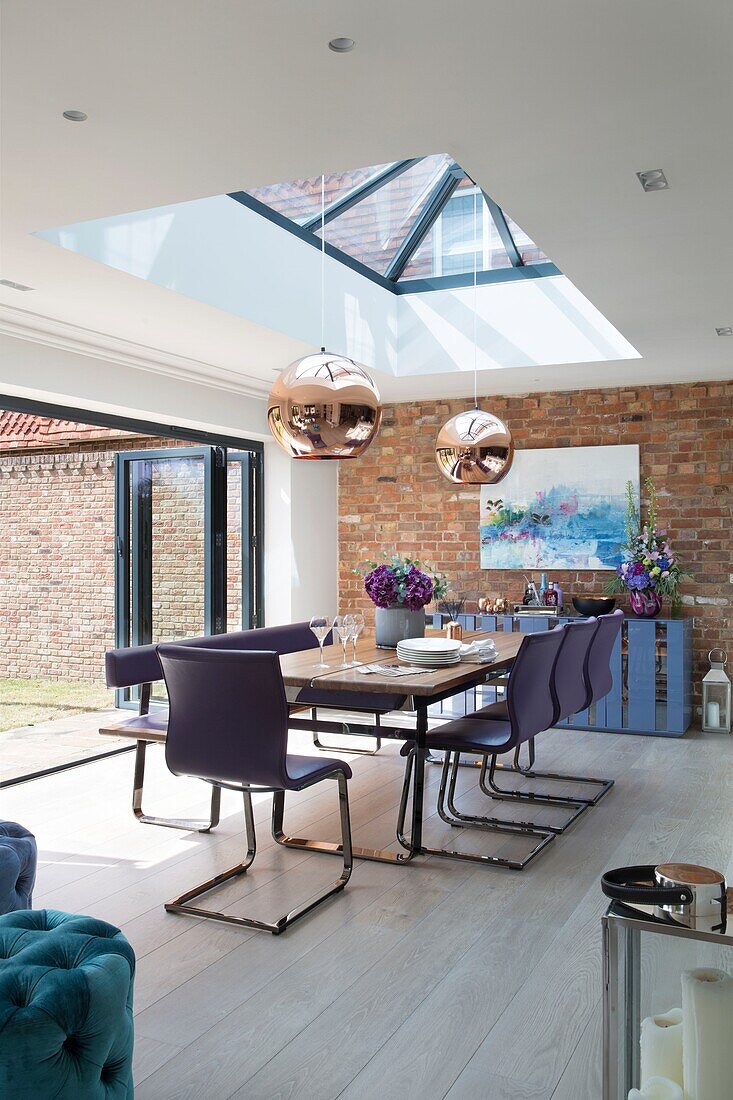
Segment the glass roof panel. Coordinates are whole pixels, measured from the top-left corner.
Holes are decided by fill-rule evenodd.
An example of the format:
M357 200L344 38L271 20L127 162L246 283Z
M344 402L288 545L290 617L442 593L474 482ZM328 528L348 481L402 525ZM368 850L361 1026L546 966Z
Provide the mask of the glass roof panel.
M327 242L383 276L428 201L434 189L452 163L452 158L444 153L426 157L326 225L325 234Z
M511 263L482 194L472 181L464 178L451 196L431 229L413 255L401 276L402 280L473 273L475 261L478 270L482 271L510 267ZM474 195L477 195L476 230L474 235Z
M325 212L337 204L325 228L326 241L367 269L364 274L388 275L392 285L410 280L463 277L476 271L487 272L511 268L518 255L525 266L550 262L543 250L505 213L506 226L517 250L507 240L507 233L502 220L500 232L482 192L457 167L449 154L434 154L418 160L375 165L327 175L325 179ZM314 176L254 189L247 193L312 235L312 244L320 243L321 176ZM437 188L442 202L440 213L416 248L410 234L429 204ZM440 190L452 170L462 177L451 194ZM401 250L407 241L408 256L404 269ZM474 227L474 196L477 196L477 223ZM392 275L390 265L399 254L399 261ZM362 193L373 183L373 190L367 194ZM343 210L343 200L351 200Z
M321 175L269 185L246 192L264 204L300 225L319 214L321 209ZM343 172L327 174L325 178L325 199L326 209L335 201L344 197L354 190L368 183L389 165L381 164Z
M548 257L542 250L516 223L512 218L505 214L507 224L524 264L529 265L533 264L550 262Z

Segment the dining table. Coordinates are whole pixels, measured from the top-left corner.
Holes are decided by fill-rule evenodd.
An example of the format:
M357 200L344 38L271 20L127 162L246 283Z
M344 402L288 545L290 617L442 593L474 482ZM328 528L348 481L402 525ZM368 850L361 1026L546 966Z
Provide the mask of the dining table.
M320 651L312 649L280 655L280 662L287 700L292 709L289 726L309 730L328 729L341 733L364 730L363 726L350 727L344 723L300 718L297 714L299 697L304 689L316 689L323 700L317 708L332 706L334 710L344 710L344 692L352 692L361 697L360 707L354 709L363 713L379 713L379 706L369 706L368 696L392 696L397 703L389 709L415 713L414 727L391 726L381 723L374 730L375 735L412 741L415 745L415 765L410 839L398 838L405 851L396 852L353 846L353 855L358 858L394 863L406 863L421 853L424 809L424 793L429 709L435 704L497 678L511 667L523 640L521 632L464 631L463 642L493 640L496 655L490 660L477 663L467 660L433 669L408 666L409 672L398 676L377 671L366 674L359 669L371 665L405 668L395 651L377 647L373 636L363 634L359 641L356 663L343 667L340 646L332 645L324 648L328 668L320 668ZM272 833L277 841L287 847L340 854L341 846L334 843L290 836L283 832L281 820ZM439 631L430 631L425 636L443 637ZM329 705L329 693L334 699Z

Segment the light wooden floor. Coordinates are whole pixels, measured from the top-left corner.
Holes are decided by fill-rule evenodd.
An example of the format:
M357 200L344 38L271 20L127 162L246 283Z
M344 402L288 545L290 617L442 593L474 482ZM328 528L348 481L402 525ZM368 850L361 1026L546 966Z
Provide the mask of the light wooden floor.
M222 825L207 837L140 825L130 815L132 756L122 756L0 792L0 816L21 821L38 835L41 857L35 905L91 914L121 926L136 950L136 1075L138 1100L309 1098L456 1100L600 1100L600 874L608 866L676 859L706 863L731 873L733 739L698 735L680 740L555 731L538 742L540 765L616 777L615 789L522 873L431 858L403 867L358 862L347 891L279 937L165 914L162 902L242 857L242 827L238 796L224 791ZM218 900L240 914L274 916L336 876L337 862L330 857L284 851L271 843L267 826L269 799L257 804L260 853L247 877L221 891ZM355 838L361 845L384 846L391 842L403 766L395 744L375 758L352 757L351 799ZM160 751L154 750L146 788L150 813L205 813L206 787L166 775ZM324 784L289 799L286 827L303 835L334 838L337 831L335 784ZM472 770L462 770L462 807L485 805ZM459 846L490 845L493 838L474 830L452 837ZM428 842L443 841L451 831L433 816L426 831ZM439 769L430 767L427 806L432 812ZM308 747L307 736L294 734L293 745Z

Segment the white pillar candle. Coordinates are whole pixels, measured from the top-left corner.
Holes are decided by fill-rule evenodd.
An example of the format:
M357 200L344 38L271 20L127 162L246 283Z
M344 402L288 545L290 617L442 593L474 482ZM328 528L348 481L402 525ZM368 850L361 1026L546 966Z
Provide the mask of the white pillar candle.
M657 1076L649 1079L641 1090L631 1089L628 1094L628 1100L683 1100L683 1091L678 1083L663 1077Z
M667 1078L682 1087L683 1082L682 1027L682 1009L675 1008L664 1014L645 1018L641 1025L641 1085L645 1085L649 1079L656 1077Z
M697 969L682 973L683 1027L683 1068L685 1095L686 1100L729 1100L733 1091L733 978L724 971L715 969Z
M708 727L717 728L720 726L720 704L716 701L712 700L707 703L706 710L706 723Z

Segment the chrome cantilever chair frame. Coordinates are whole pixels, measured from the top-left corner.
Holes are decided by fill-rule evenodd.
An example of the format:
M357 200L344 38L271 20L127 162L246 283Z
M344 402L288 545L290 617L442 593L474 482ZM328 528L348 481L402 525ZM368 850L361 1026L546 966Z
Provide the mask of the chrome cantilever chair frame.
M553 833L539 830L529 825L508 823L499 819L463 820L453 820L445 811L446 792L450 778L451 787L454 791L460 763L460 753L445 751L442 767L437 804L439 815L444 822L454 827L480 827L492 832L516 837L521 836L536 838L538 842L527 855L520 859L514 859L492 855L459 852L453 849L438 849L421 846L421 853L470 862L489 864L515 870L522 870L555 838ZM403 847L410 850L411 844L405 833L406 816L416 748L410 748L407 758L405 776L398 814L397 837Z
M338 780L341 833L341 844L332 846L343 855L343 871L337 880L273 922L268 922L189 904L218 887L246 873L253 862L256 854L256 832L251 793L273 793L272 822L273 837L277 831L282 832L285 791L281 789L243 786L239 788L225 783L227 789L240 790L243 795L247 855L244 861L222 872L166 903L164 908L169 912L210 919L225 923L267 931L277 936L321 903L344 889L351 875L353 863L347 781L343 772L335 772L325 777Z
M441 820L456 828L470 827L510 836L521 836L536 839L537 844L522 858L466 853L453 850L427 848L423 846L421 850L434 855L522 870L555 838L555 833L531 822L514 822L496 818L472 816L455 813L455 789L462 753L476 754L482 757L512 753L535 732L551 722L556 709L551 689L551 679L556 657L565 635L549 631L526 636L515 661L512 685L517 684L518 699L511 703L507 719L495 722L485 717L480 723L475 715L449 723L428 735L428 745L445 751L438 796L437 808ZM410 746L398 817L398 839L404 847L410 847L404 828L416 746ZM538 694L527 691L537 678L546 685L546 690ZM495 747L496 751L486 753L489 746ZM447 791L448 795L448 812L446 808Z
M221 789L217 786L212 786L209 820L180 818L168 818L149 815L144 812L142 804L147 747L154 742L138 739L136 743L133 785L132 807L133 813L137 820L144 824L156 825L186 831L193 831L201 833L208 833L217 826L220 820ZM149 713L152 683L141 684L139 716L143 716Z
M313 743L315 747L324 752L348 752L352 754L375 756L381 751L382 741L378 733L373 735L376 743L374 749L341 747L337 746L329 746L321 742L318 730L314 728L313 735ZM371 734L361 734L355 733L353 728L344 723L344 736L354 737L356 739L371 736ZM375 711L374 716L375 729L379 731L381 715ZM317 724L317 706L310 709L313 722Z
M166 911L280 934L324 901L342 891L349 880L353 864L348 788L351 771L345 762L332 758L320 762L288 753L288 708L278 654L271 650L220 650L178 645L158 645L158 653L170 701L166 761L173 774L197 777L217 787L237 791L243 795L247 854L243 861L191 888L165 904ZM342 842L335 846L343 857L343 870L337 880L272 922L206 908L192 903L216 888L248 872L256 854L256 834L251 793L273 794L272 819L273 837L282 824L285 792L305 790L326 779L337 780Z
M595 777L534 770L535 756L535 738L528 742L528 767L522 767L519 757L519 746L515 755L514 766L496 766L495 760L490 767L487 757L483 760L479 781L482 791L494 800L566 806L570 808L579 807L578 811L556 831L563 832L587 809L597 804L614 785L614 780ZM602 688L595 690L590 670L590 664L595 644L602 640L608 650L608 657L623 620L623 612L617 611L609 615L598 617L596 629L590 641L584 663L583 672L586 688L586 698L579 710L583 710L605 695L610 688L610 669L605 692ZM499 787L496 781L496 770L513 772L527 778L566 783L574 782L599 787L598 791L591 797L579 795L561 796L539 791L532 792L509 790ZM568 627L573 630L573 623ZM611 646L607 645L610 637Z

